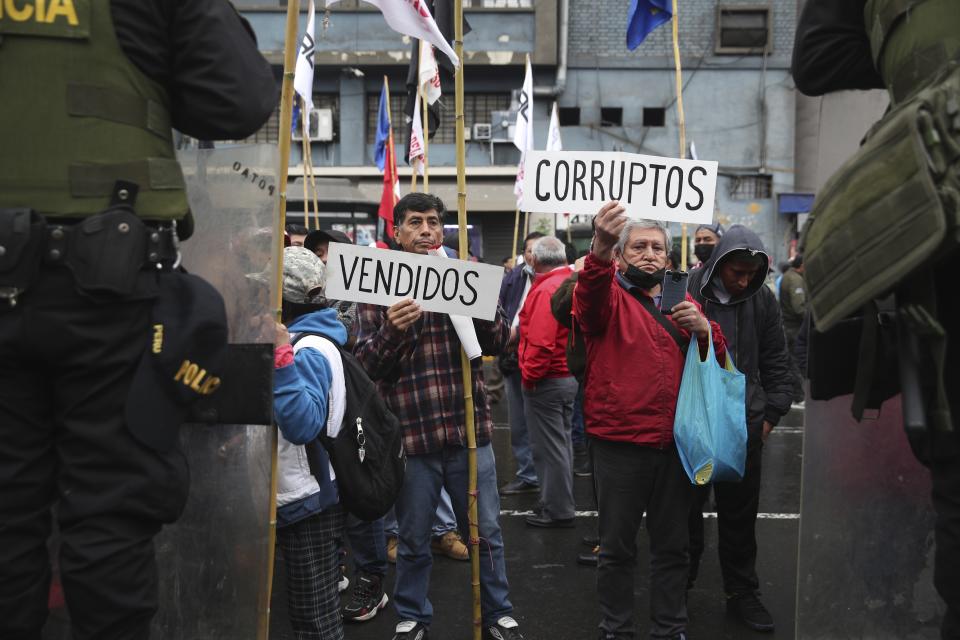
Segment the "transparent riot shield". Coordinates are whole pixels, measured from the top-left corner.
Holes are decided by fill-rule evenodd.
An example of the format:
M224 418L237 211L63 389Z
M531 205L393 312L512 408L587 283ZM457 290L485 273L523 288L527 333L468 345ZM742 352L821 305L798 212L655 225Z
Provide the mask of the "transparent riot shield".
M276 185L277 149L273 145L249 145L179 152L195 224L194 235L180 246L184 268L210 281L224 297L228 317L230 346L221 389L208 400L199 401L192 411L195 420L181 428L181 444L190 468L190 494L183 514L176 523L166 526L155 540L159 579L159 608L153 622L152 638L178 640L241 640L265 638L268 630L268 593L270 497L273 432L270 422L273 322L271 289L276 286L271 265L277 265L275 234L278 195ZM55 574L49 600L50 616L43 632L43 640L66 640L71 637L70 624L56 567L58 536L55 532L49 543ZM270 323L258 324L260 318L269 318Z
M805 640L861 638L880 640L937 638L942 605L933 587L934 540L929 475L913 456L904 433L899 396L884 403L878 419L857 424L851 416L851 395L825 401L806 400L805 415L798 563L796 638ZM881 94L853 92L825 96L819 110L819 121L812 131L798 131L798 137L811 136L819 149L807 160L817 164L807 167L821 186L835 168L854 152L864 131L882 114L887 99ZM804 169L798 157L798 172Z
M156 542L160 581L160 608L154 620L154 637L190 640L238 640L258 638L266 628L268 611L269 517L272 446L272 427L262 424L186 424L181 431L182 447L189 460L191 479L189 499L182 517L162 532ZM272 368L271 291L275 278L250 278L250 274L268 274L277 263L275 238L277 148L269 145L249 145L184 151L179 154L195 222L194 235L181 246L184 268L210 281L224 297L228 318L231 349L261 347ZM269 400L269 389L248 389L255 396ZM258 325L259 318L270 318L270 324Z

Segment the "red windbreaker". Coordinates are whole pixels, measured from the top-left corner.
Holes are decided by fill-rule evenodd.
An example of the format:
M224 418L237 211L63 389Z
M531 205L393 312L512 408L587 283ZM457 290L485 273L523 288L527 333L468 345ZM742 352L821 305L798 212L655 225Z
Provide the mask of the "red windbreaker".
M537 276L528 293L520 314L520 338L518 354L522 379L526 385L543 379L567 377L572 376L567 366L565 349L569 330L555 320L551 312L551 296L572 273L568 266Z
M574 313L583 331L587 352L583 409L587 433L597 438L662 448L672 445L676 405L685 359L672 337L615 279L615 265L611 262L602 262L591 253L586 260L574 293ZM725 363L725 340L718 325L710 321L717 360ZM684 337L689 338L690 332L677 328ZM707 347L705 341L700 344L702 354ZM688 294L687 300L696 303Z

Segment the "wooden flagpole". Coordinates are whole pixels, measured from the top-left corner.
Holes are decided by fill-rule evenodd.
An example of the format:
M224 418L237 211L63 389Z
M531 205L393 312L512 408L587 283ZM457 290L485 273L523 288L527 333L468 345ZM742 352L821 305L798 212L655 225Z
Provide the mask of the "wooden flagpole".
M678 0L672 0L672 33L677 102L679 137L679 157L682 159L686 157L685 122L682 93L683 89L682 76L682 65L679 46L678 19ZM688 251L688 230L687 223L682 223L681 261L680 270L685 272L687 263Z
M279 200L278 206L277 225L274 233L277 244L277 262L272 300L277 321L281 320L282 308L283 255L287 199L287 187L291 138L291 127L294 89L293 85L298 36L299 0L288 0L285 35L284 56L284 69L282 83L278 150L279 154L279 165L277 177ZM276 537L276 496L278 484L278 432L275 425L272 430L270 491L269 496L269 520L265 598L260 610L257 636L259 640L267 640L269 636L270 605L272 594Z
M477 445L471 362L461 347L461 362L463 377L468 457L468 493L467 497L472 586L473 640L481 640L482 624L481 611L480 573L477 475ZM454 49L460 61L455 78L457 177L459 238L459 255L461 260L469 260L467 227L464 110L463 5L463 0L455 0L454 26L455 30Z
M511 260L515 260L517 254L519 237L520 217L520 209L518 205L515 211L515 219L513 240ZM516 266L515 261L513 266Z
M425 44L421 39L419 50L418 75L418 91L417 98L420 102L421 106L422 125L423 165L424 169L423 186L423 191L429 194L429 164L428 159L429 137L429 115L427 99L426 95L423 90L423 86L419 78L419 71L422 67L423 61L423 51Z
M308 186L308 164L309 160L308 129L308 125L307 121L303 116L306 110L306 102L300 97L301 113L301 131L302 165L303 171L302 175L303 183L303 204L304 226L310 230Z

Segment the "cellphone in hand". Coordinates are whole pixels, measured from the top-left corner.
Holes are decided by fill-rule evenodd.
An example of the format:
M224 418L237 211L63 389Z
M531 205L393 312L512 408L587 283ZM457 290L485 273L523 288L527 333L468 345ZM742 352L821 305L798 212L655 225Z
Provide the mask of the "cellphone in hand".
M670 314L673 307L686 300L689 273L681 271L673 271L669 270L665 272L661 293L660 308L662 313L666 314Z

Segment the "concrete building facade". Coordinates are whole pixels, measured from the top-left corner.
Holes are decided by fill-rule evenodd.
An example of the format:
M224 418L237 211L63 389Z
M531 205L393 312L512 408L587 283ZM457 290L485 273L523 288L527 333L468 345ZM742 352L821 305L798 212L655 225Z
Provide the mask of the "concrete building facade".
M518 90L522 83L525 57L532 57L536 90L534 102L535 142L539 149L545 144L550 110L555 99L560 110L563 145L566 150L623 151L668 156L679 155L671 24L660 26L633 52L625 44L628 3L620 0L466 0L465 16L472 29L464 38L469 220L485 261L495 263L511 253L515 206L513 187L519 153L510 143ZM791 216L778 213L778 195L794 191L795 92L789 71L798 0L681 0L679 28L687 141L694 144L699 158L720 161L716 218L726 225L744 223L759 233L776 261L787 258L795 224ZM388 77L403 193L409 189L410 172L403 158L406 129L402 113L412 42L390 30L377 10L357 0L344 0L318 18L314 102L329 118L329 130L311 142L311 153L323 200L325 191L344 206L330 205L321 216L321 226L337 225L364 238L370 235L382 182L373 160L373 131L382 79ZM455 208L453 83L443 86L440 130L430 145L431 189ZM234 2L253 26L261 48L280 73L285 7L262 0L238 0ZM532 223L563 235L568 224L579 230L588 220L532 215ZM291 180L302 174L302 150L297 142L291 156ZM302 211L300 183L289 188L291 215ZM274 142L278 134L276 117L255 139Z

